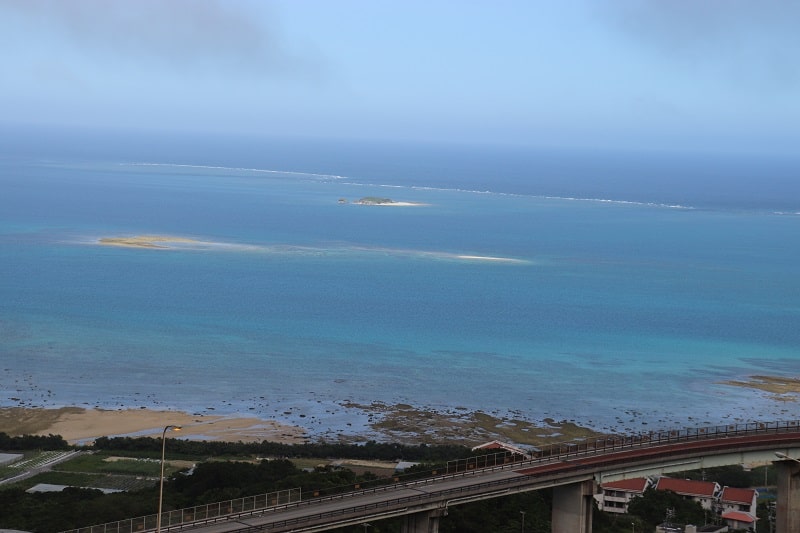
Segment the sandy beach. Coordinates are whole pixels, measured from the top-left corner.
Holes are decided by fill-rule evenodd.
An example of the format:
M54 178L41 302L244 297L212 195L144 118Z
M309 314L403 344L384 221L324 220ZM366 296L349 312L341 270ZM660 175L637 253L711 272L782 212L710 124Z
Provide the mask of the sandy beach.
M260 442L264 440L289 444L298 444L314 440L305 429L276 421L247 417L190 414L185 412L144 409L105 410L96 408L66 407L55 409L24 407L0 408L0 431L12 435L60 435L71 444L87 444L99 437L160 437L164 428L169 425L181 426L180 433L169 433L174 438L236 442ZM377 403L369 405L342 405L346 408L370 413L372 420L367 431L369 438L414 444L455 443L474 445L496 439L539 445L595 435L596 431L565 421L548 420L544 423L535 424L524 420L495 416L480 412L461 411L439 412L403 404L391 405ZM328 435L329 439L342 442L359 442L362 438L345 438Z
M56 434L61 436L71 444L86 443L103 436L160 436L165 426L170 425L182 426L180 433L172 433L173 437L186 439L255 442L266 440L291 444L306 442L305 431L301 428L282 424L276 421L242 417L195 415L182 412L144 409L109 410L68 407L57 409L47 409L14 407L0 409L0 431L13 435L33 434L40 435Z
M159 437L166 425L182 426L180 433L170 434L175 438L237 442L257 442L266 441L296 444L319 440L342 442L360 442L371 439L412 444L459 443L471 446L496 439L527 445L539 446L609 433L634 432L640 429L633 419L619 427L593 427L592 420L528 420L520 413L506 413L475 411L458 407L441 411L429 407L377 402L366 404L344 402L337 407L342 412L326 411L321 417L331 416L348 426L361 419L361 430L352 433L334 425L320 432L312 425L321 422L311 415L308 428L272 419L235 415L200 414L149 408L125 408L113 409L74 407L49 408L28 406L0 407L0 432L12 435L59 435L72 444L86 444L101 436ZM749 389L765 394L776 410L766 417L771 420L797 418L787 406L796 403L800 394L799 379L770 376L752 376L749 380L724 382L728 386ZM671 428L704 425L690 419L667 426Z
M140 407L136 408L68 407L53 408L31 406L0 407L0 432L12 435L59 435L72 444L86 444L102 436L159 437L166 425L182 426L181 433L172 434L175 438L237 442L257 442L266 441L296 444L312 441L360 442L371 439L412 444L455 443L474 445L497 439L524 445L543 445L607 433L634 432L639 429L635 417L618 427L597 426L590 420L529 420L521 413L507 413L475 411L459 407L442 410L429 407L375 402L368 404L345 402L334 408L327 406L325 412L310 416L307 423L233 414L188 413L182 411ZM773 376L751 376L749 380L725 382L728 386L753 390L763 394L775 409L767 418L771 420L797 418L789 406L796 403L800 394L799 379ZM672 428L705 425L689 419L667 426ZM319 424L330 426L320 431Z

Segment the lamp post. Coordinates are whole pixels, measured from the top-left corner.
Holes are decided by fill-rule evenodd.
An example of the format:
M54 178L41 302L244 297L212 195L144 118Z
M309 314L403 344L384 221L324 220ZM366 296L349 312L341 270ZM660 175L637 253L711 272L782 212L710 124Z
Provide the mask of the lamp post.
M156 529L156 533L160 533L161 527L162 513L163 493L164 477L165 455L166 432L171 429L174 431L180 431L182 426L170 425L166 425L162 433L162 450L160 468L160 481L159 494L158 509Z
M793 461L800 464L800 460L791 457L783 453L779 452L774 452L775 456L782 460Z

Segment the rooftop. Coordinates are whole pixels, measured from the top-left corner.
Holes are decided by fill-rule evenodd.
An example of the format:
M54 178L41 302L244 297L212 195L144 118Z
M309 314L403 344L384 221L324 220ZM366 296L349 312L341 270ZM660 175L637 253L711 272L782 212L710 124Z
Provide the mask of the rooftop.
M725 513L720 517L725 520L732 520L744 523L753 523L757 519L748 513L737 511L732 511Z
M632 478L623 480L605 483L602 484L602 488L605 489L617 490L631 492L644 492L648 483L648 478Z
M713 497L718 489L718 485L713 482L662 477L657 481L656 490L668 490L679 494L703 497Z
M497 440L495 440L476 446L471 451L484 450L504 450L514 454L516 454L528 457L529 453L522 449L518 447L511 444L502 442Z
M749 489L730 487L725 486L723 490L720 498L722 502L738 503L750 505L756 495L756 491L753 489Z

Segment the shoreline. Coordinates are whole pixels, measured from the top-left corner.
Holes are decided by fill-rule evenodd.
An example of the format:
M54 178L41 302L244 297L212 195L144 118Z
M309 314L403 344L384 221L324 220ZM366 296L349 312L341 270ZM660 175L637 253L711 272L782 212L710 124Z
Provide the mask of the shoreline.
M473 446L494 440L500 440L522 446L538 446L610 434L630 434L643 431L699 427L719 424L690 416L682 423L675 419L665 425L636 420L642 413L630 412L631 420L612 426L601 426L590 420L556 420L544 412L542 419L532 419L520 412L473 409L455 406L447 407L415 406L399 403L341 401L324 407L324 414L294 416L290 407L283 413L287 416L250 413L239 411L213 413L214 407L192 413L181 408L165 409L141 405L108 407L98 404L92 407L23 405L17 406L0 406L0 431L9 434L61 435L70 444L88 443L99 437L159 437L166 425L179 425L183 428L174 438L236 442L255 442L268 441L292 444L315 442L359 443L374 440L414 445L445 443ZM800 398L800 378L755 375L741 380L724 381L717 384L749 392L777 409L750 419L734 418L728 422L737 423L798 419L793 406ZM320 432L320 424L328 427Z
M236 415L191 414L183 411L143 408L111 409L75 407L46 408L32 407L0 407L0 430L12 436L31 435L59 435L71 445L89 444L99 437L159 437L167 425L181 426L180 432L172 433L172 438L250 443L266 441L293 444L316 442L360 443L375 439L412 445L449 443L472 446L495 440L501 440L523 446L534 446L602 435L599 431L579 425L572 421L547 419L538 423L511 416L498 416L479 411L460 410L441 412L405 404L389 405L377 402L369 405L346 403L343 408L369 413L369 429L355 435L340 435L335 439L313 434L306 428L276 420Z
M181 430L173 437L194 440L257 442L266 440L288 444L301 444L308 441L306 429L276 421L251 417L193 414L180 411L147 409L148 408L110 410L95 408L71 407L52 408L0 407L0 430L12 436L27 434L36 435L60 435L70 444L88 443L100 437L158 437L168 425L181 426Z

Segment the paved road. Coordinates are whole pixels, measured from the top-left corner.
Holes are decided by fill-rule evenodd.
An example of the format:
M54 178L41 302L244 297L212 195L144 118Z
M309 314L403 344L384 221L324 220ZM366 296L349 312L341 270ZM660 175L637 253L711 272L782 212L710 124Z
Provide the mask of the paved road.
M52 458L46 462L39 464L35 467L23 470L21 473L13 477L0 480L0 484L17 482L49 470L55 465L68 460L82 453L87 453L89 452L71 451L67 451Z

